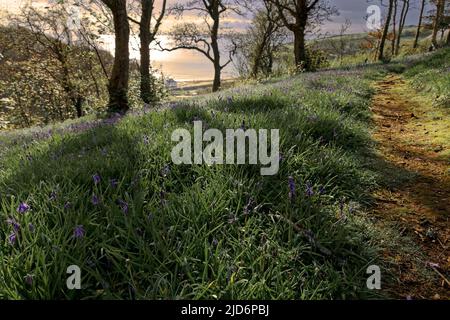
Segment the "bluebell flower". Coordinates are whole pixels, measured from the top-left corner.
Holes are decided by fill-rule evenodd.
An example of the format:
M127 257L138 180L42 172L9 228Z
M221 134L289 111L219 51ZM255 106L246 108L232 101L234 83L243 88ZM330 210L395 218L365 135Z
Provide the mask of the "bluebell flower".
M91 201L93 205L98 205L100 203L100 199L94 194L92 197Z
M85 232L84 227L83 225L77 225L74 230L74 237L78 239L80 239L84 237L85 236Z
M95 185L99 184L101 180L101 178L99 174L94 174L92 177Z
M171 170L169 165L165 165L161 171L161 175L164 177L168 177L167 176L170 172Z
M7 219L7 223L11 225L16 233L17 232L20 230L20 224L13 218L9 219Z
M52 191L49 196L49 200L52 201L56 200L57 195L55 191Z
M34 275L28 274L23 278L25 279L25 283L30 286L33 284L33 276Z
M306 188L305 192L308 197L312 197L314 194L313 187L310 181L309 180L306 184Z
M291 176L288 177L289 194L289 198L292 202L293 201L295 200L295 196L296 188L294 178Z
M325 194L325 187L323 186L322 185L319 189L319 194L321 195Z
M10 244L10 245L14 246L16 242L17 238L17 234L14 232L12 233L8 236L8 240Z
M118 184L118 180L116 179L111 179L110 182L110 184L112 188L116 188Z
M119 199L118 202L118 204L124 214L127 215L129 210L129 206L127 202L124 201Z
M20 203L17 209L17 213L18 212L22 214L27 212L30 208L28 204L24 202Z

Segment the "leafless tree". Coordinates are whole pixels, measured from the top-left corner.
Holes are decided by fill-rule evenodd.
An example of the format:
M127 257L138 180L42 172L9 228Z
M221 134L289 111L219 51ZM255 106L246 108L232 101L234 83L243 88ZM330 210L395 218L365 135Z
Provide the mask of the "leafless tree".
M440 26L441 22L441 18L443 17L445 9L445 4L446 0L435 0L431 2L434 2L436 6L436 12L434 17L433 26L432 39L432 43L435 48L438 47L437 36Z
M426 0L421 0L421 5L420 9L419 20L416 33L414 42L413 47L415 49L418 47L418 43L421 31L423 19L424 11L426 4Z
M337 13L337 9L324 0L270 0L276 7L280 18L286 28L292 32L294 37L294 53L296 66L307 70L309 69L306 48L306 40L305 36L308 28L319 25L333 14Z
M398 0L394 0L393 14L392 19L392 29L391 48L391 55L394 56L395 54L395 50L397 34L397 16L398 4Z
M406 21L407 16L409 12L410 6L410 0L403 0L402 10L400 16L399 25L397 34L396 39L395 51L394 54L397 55L399 54L400 48L401 39L404 28Z
M230 0L192 0L185 4L181 3L171 8L172 12L181 18L185 12L195 12L202 20L202 24L194 23L190 22L182 23L174 27L170 33L170 35L174 43L173 48L164 48L158 43L161 50L168 51L172 51L181 49L194 50L204 55L214 65L214 77L212 89L214 92L219 90L221 86L221 71L232 62L232 57L236 50L235 44L228 48L228 58L225 63L221 63L221 55L219 45L221 36L220 31L222 18L227 14L232 13L240 13L239 9L235 6L235 2Z
M395 0L389 0L388 8L388 12L387 14L385 23L381 37L378 51L378 55L377 59L380 61L384 60L384 53L385 45L389 31L389 29L393 13L395 2Z

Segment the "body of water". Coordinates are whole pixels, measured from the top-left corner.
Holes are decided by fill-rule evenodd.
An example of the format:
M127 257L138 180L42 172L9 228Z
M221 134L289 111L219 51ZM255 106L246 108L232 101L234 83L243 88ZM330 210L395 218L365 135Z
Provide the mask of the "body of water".
M151 50L151 61L154 68L161 70L166 77L170 77L177 81L200 81L213 79L214 69L210 60L206 58L203 54L194 50L190 50L182 49L170 52L158 50L156 45L152 45ZM114 54L114 36L110 35L104 35L100 37L99 43L102 48ZM130 41L130 58L139 60L140 55L139 50L139 39L133 36ZM237 72L231 62L227 67L222 70L222 78L227 79L237 77ZM158 39L161 43L163 47L170 48L172 44L170 39L166 36L160 36ZM222 63L225 63L228 57L228 53L222 45L221 54L222 52Z

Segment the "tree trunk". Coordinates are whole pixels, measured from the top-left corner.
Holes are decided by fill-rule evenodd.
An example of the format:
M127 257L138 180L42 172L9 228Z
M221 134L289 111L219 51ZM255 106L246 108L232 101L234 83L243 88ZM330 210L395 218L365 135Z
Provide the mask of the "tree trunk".
M406 19L409 9L409 0L404 0L401 14L398 32L395 50L395 53L396 57L399 53L400 49L401 38L405 23L406 23Z
M75 100L75 108L77 113L77 117L79 118L83 116L83 112L82 107L84 99L80 96L77 96Z
M419 19L418 25L414 42L413 47L415 50L418 46L418 43L420 35L422 23L424 10L425 6L425 0L422 0Z
M308 70L309 66L307 62L306 48L305 41L305 29L303 28L297 28L294 32L294 49L295 61L295 65L298 70L301 68Z
M141 78L140 89L140 94L141 98L146 104L150 104L152 102L154 95L151 84L150 65L150 44L153 39L152 38L150 32L153 7L151 0L142 0L142 9L140 25L140 74Z
M74 108L76 112L77 117L79 118L83 116L82 104L84 99L80 96L73 84L70 78L70 74L69 70L67 66L67 60L64 54L59 51L56 53L58 61L61 63L62 68L61 69L62 79L61 81L63 90L67 95L70 102Z
M389 29L394 4L394 0L390 0L389 4L389 8L382 36L380 43L378 56L378 60L380 61L384 60L384 52L385 44Z
M219 63L215 62L214 65L214 77L212 91L215 92L219 91L221 87L221 65L220 67Z
M113 0L107 2L108 7L112 10L115 34L115 52L113 68L108 87L110 99L108 107L109 111L112 112L124 113L129 110L128 99L129 67L129 44L130 30L127 13L126 0L120 0L112 1Z
M450 46L450 28L446 31L448 31L446 43L447 46Z
M438 0L437 4L436 5L436 14L433 25L432 39L432 43L435 48L437 48L438 47L437 36L439 28L441 16L442 13L444 8L444 1L442 0Z
M213 9L212 7L211 15L214 20L213 24L211 28L211 46L213 53L214 77L212 91L216 92L220 89L221 85L221 72L222 68L220 62L220 53L218 39L220 13L219 12L218 1Z
M254 57L253 59L252 66L251 75L254 79L258 77L259 70L262 65L263 57L267 44L267 38L268 38L267 34L265 34L261 42L257 44L256 52Z
M393 17L393 37L391 43L391 55L394 56L395 54L395 47L397 35L396 27L398 2L398 0L394 0Z

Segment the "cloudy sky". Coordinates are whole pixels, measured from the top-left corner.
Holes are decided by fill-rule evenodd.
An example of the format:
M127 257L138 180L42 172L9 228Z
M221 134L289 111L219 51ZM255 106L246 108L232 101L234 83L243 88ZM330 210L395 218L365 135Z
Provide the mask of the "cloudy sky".
M364 18L368 7L373 4L380 4L380 0L328 0L339 9L340 15L332 18L332 21L326 23L323 27L323 31L332 33L339 29L339 26L344 22L346 18L351 20L352 22L351 32L356 32L367 31ZM30 1L28 0L0 0L0 9L11 11L15 11L22 5ZM247 17L228 17L226 22L229 26L240 29L244 28L249 18ZM419 0L411 0L412 6L408 19L407 24L416 24L418 19L418 12ZM30 0L36 5L46 5L57 0ZM168 19L164 25L164 29L168 29L175 23L174 19ZM168 0L169 5L179 2L185 2L189 0ZM199 20L193 15L184 18L186 19ZM157 0L159 3L163 0Z

